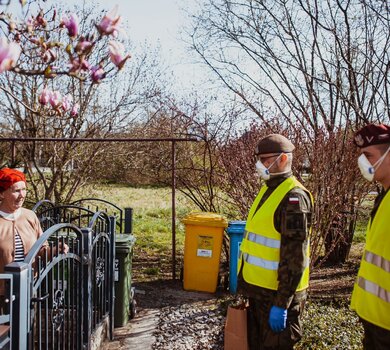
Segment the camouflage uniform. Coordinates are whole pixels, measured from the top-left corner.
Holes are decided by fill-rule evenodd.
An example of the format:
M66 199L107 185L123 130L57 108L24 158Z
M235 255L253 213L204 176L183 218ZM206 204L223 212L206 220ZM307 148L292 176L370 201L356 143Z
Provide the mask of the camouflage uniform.
M361 319L364 329L363 349L368 350L386 350L390 349L390 331L381 327L375 325L365 320ZM371 212L371 223L374 218L380 204L388 190L384 191L382 190L380 194L376 197L375 202L373 208Z
M276 291L249 284L242 278L242 268L238 275L238 292L249 298L248 323L248 341L250 350L293 349L294 344L300 340L302 334L301 317L307 294L306 290L295 292L305 268L305 254L307 246L311 221L312 206L309 194L300 188L296 187L289 192L282 201L274 214L274 224L277 231L281 233L280 261L278 271L278 290ZM268 324L270 308L274 305L288 310L286 329L279 333L273 333ZM288 177L293 175L289 173L277 177L273 177L267 181L268 188L258 206L257 211L275 189Z

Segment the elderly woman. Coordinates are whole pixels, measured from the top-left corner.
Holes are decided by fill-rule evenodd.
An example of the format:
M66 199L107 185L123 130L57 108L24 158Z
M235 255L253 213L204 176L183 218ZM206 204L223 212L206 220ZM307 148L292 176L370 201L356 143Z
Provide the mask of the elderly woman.
M0 170L0 264L0 272L4 272L4 266L11 262L23 261L26 255L42 233L42 230L38 219L35 213L28 209L22 208L26 195L26 179L23 173L15 169L4 168Z

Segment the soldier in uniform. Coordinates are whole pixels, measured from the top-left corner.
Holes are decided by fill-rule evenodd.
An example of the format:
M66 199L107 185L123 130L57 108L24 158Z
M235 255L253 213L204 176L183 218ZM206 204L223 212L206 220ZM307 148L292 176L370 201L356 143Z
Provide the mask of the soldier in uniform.
M356 282L355 282L351 300L351 308L355 310L363 323L364 331L363 345L366 350L381 350L390 349L390 214L390 195L389 191L390 185L390 126L382 124L368 124L355 134L354 141L362 153L358 159L358 165L364 178L370 182L374 180L378 181L383 187L375 201L366 232L366 244Z
M248 342L250 350L292 349L295 343L301 339L302 332L301 317L306 299L309 279L309 235L313 205L311 194L292 174L292 153L295 147L288 139L279 134L271 134L260 140L255 151L257 159L256 168L265 184L261 189L250 209L247 220L245 235L240 247L240 257L238 265L238 292L248 298L249 302L248 314Z

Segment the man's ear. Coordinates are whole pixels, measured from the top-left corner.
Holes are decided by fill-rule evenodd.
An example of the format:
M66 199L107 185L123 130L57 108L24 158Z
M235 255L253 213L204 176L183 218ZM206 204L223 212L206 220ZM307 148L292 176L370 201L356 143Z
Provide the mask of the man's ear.
M288 157L286 153L282 153L279 159L280 163L278 163L284 167L287 161L288 161Z

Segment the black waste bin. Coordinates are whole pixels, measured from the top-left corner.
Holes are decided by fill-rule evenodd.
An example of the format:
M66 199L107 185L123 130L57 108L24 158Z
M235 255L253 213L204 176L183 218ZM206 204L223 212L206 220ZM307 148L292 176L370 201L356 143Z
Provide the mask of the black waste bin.
M135 309L134 292L131 286L132 276L132 262L133 246L135 242L135 237L131 234L119 234L116 236L115 257L115 294L114 317L114 327L121 327L126 325L128 321L135 313Z

